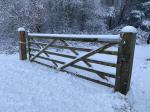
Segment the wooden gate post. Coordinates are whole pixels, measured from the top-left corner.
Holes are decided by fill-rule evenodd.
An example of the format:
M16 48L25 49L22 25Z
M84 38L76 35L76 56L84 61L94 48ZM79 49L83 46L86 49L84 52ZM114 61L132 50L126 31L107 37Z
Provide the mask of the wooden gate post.
M124 27L121 32L121 37L122 39L120 44L119 45L118 57L117 64L116 78L115 87L115 91L117 91L125 95L127 94L130 88L130 83L131 79L132 69L133 64L134 54L136 39L136 35L137 31L136 28L135 28L131 26L126 26L128 27Z
M27 55L26 44L26 38L25 33L26 35L25 30L24 28L20 28L18 29L19 35L19 50L20 60L26 60L27 59Z

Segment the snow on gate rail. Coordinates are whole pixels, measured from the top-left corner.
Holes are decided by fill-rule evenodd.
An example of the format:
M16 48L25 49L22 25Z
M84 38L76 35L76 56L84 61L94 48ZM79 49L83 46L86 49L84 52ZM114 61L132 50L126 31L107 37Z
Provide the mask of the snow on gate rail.
M61 39L61 38L66 40L81 41L85 41L83 40L88 41L95 41L106 42L110 41L108 42L120 42L121 38L120 40L120 35L82 35L68 34L44 34L32 33L28 33L28 36L31 37L41 38L54 39Z
M132 71L134 52L136 37L136 29L130 26L123 28L121 35L90 35L56 34L47 34L29 33L26 34L25 30L22 28L19 29L20 54L20 59L22 60L27 59L27 57L26 42L28 45L29 59L31 62L35 62L55 69L72 74L83 79L84 79L100 84L110 87L113 87L115 91L118 91L126 95L129 90ZM96 75L101 78L99 80L83 75L80 74L82 73L74 73L74 68L76 69L80 69L86 71L96 74ZM75 41L78 46L80 41L80 44L85 45L85 43L97 43L97 48L92 49L91 46L87 48L83 47L76 47L69 43L71 43ZM111 56L116 56L117 58L115 63L101 60L99 58L103 54ZM115 68L115 73L109 73L107 72L107 68L105 72L99 66L101 65L110 67ZM117 51L107 50L109 49L117 45L118 45L118 49ZM110 83L112 79L115 79L115 84L108 83L110 80ZM61 52L57 52L59 48L64 50ZM107 57L103 56L103 59ZM26 36L27 38L27 43L26 40Z

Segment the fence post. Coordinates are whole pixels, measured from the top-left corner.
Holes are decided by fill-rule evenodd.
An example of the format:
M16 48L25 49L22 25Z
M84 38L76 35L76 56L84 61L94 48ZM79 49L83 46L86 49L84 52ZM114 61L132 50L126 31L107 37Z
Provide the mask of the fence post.
M116 78L115 87L115 91L117 91L125 95L127 94L130 88L130 84L132 72L132 68L133 64L134 54L136 39L136 35L137 31L136 28L135 28L131 26L127 26L123 28L121 32L121 37L122 39L119 45L118 57L117 64Z
M27 59L27 55L26 44L26 38L25 33L26 35L25 30L24 28L20 28L18 29L19 35L19 50L20 60L26 60Z

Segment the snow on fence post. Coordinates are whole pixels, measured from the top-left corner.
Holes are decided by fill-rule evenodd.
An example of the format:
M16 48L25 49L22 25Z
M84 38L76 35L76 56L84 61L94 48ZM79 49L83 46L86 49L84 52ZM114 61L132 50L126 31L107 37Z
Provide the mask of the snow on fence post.
M26 44L26 38L25 33L26 35L25 30L24 28L20 28L18 29L19 35L19 50L20 60L26 60L27 59L27 55Z
M132 72L133 61L134 57L134 53L136 40L136 36L137 32L136 28L135 28L131 26L127 26L123 28L121 32L121 36L122 40L120 44L119 45L118 57L117 66L117 70L115 86L115 91L117 91L121 93L126 95L128 92L130 88L130 84Z

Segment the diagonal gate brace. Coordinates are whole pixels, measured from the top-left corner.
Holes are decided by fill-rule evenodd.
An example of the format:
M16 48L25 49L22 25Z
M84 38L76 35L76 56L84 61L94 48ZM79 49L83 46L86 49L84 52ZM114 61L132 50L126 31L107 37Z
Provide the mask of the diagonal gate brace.
M85 60L82 61L89 67L92 67L92 65ZM75 55L79 55L78 52L74 51L76 50L70 49ZM63 42L65 46L69 46L65 40L59 40Z
M99 52L99 53L110 47L114 45L115 44L109 44L111 43L104 45L104 46L90 52L81 57L77 58L71 62L70 62L59 68L60 70L64 69L69 66L73 65L78 62L87 58Z
M69 46L66 41L62 40L59 40L63 42L65 46ZM79 55L75 50L71 49L70 49L75 55Z
M39 48L41 49L44 48L37 43L34 44ZM32 38L30 39L34 42L38 42ZM43 53L48 57L50 56L46 53Z
M31 60L32 61L42 53L50 46L56 42L56 39L54 40L50 43L48 44L35 55Z

